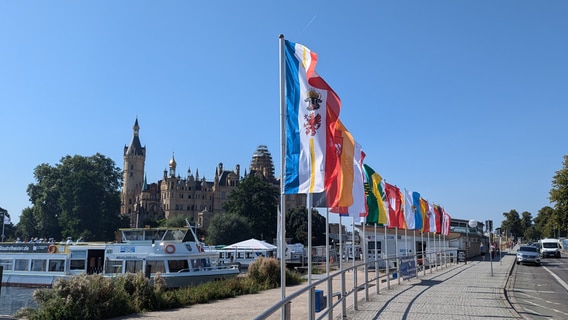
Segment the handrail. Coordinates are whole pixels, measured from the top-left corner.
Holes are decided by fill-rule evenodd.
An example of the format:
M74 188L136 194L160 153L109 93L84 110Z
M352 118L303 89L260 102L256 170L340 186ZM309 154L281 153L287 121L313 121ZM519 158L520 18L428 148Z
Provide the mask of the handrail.
M290 308L284 307L290 305L293 300L309 291L313 298L308 301L312 301L312 305L308 305L308 319L314 319L316 314L315 307L315 293L316 287L327 283L327 295L337 296L339 299L330 305L326 305L316 319L322 319L332 313L334 309L340 304L344 304L349 296L359 291L365 290L365 298L368 299L368 289L374 281L377 287L376 294L379 294L378 286L381 277L386 277L387 281L387 289L390 288L390 279L395 271L400 284L400 263L398 263L401 258L414 257L414 262L418 256L426 256L430 254L435 254L437 258L434 259L434 264L436 268L449 264L448 252L456 250L447 249L434 252L429 252L416 254L398 255L393 257L381 258L356 264L356 265L347 267L330 274L326 277L313 282L305 287L294 292L270 307L253 319L258 320L265 320L279 310L286 310L285 312L291 312ZM335 293L330 291L333 286L331 284L334 278L339 277L343 284L347 273L352 272L357 273L358 268L362 268L365 272L365 280L361 283L354 282L351 288L345 288L345 292L341 292ZM382 260L387 267L383 275L379 275L379 272L375 272L375 276L369 277L369 269L377 268ZM416 264L416 277L419 277L419 270L425 272L426 265L424 262L420 270ZM387 266L392 262L396 262L396 267L391 269ZM433 268L432 261L428 260L428 268ZM287 314L285 319L290 319L291 314ZM333 300L328 298L328 302ZM454 263L458 262L454 259Z

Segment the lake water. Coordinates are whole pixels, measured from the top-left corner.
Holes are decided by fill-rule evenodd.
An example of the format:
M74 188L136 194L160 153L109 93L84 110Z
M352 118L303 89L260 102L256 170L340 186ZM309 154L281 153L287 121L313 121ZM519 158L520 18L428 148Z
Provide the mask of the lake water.
M20 309L26 307L31 307L36 308L37 304L33 301L32 294L37 289L33 288L14 287L2 286L0 290L0 315L8 316L13 314Z

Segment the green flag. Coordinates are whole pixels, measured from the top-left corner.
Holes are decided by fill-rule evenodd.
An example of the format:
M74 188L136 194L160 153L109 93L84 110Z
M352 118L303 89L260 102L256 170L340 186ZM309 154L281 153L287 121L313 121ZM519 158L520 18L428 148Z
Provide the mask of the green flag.
M366 164L363 164L366 181L364 185L365 187L365 194L367 199L368 213L366 219L366 223L371 224L388 225L388 218L385 207L383 197L384 199L384 191L381 185L382 181L382 177Z

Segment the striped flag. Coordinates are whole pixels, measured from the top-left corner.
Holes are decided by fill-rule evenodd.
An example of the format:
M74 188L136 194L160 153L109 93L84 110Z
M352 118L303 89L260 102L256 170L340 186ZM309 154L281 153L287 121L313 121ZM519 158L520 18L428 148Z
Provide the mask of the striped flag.
M340 99L332 89L316 72L317 54L303 45L285 40L286 88L286 116L285 123L286 146L284 184L284 193L288 194L307 193L316 193L325 191L336 176L340 167L339 158L337 157L333 137L335 132L341 106Z

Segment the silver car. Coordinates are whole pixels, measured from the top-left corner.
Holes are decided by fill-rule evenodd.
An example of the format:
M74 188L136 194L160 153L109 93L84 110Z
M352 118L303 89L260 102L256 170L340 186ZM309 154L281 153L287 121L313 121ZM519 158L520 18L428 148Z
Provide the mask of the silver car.
M526 263L530 263L540 265L541 262L540 258L540 254L538 248L534 246L524 245L522 245L517 251L517 264Z

